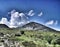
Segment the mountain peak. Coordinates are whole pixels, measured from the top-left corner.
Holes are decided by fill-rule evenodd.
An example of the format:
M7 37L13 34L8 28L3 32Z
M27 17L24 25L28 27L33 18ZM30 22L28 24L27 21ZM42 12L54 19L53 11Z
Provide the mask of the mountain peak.
M22 27L23 28L29 30L46 30L55 31L57 31L53 29L42 24L34 22L31 22L27 24Z

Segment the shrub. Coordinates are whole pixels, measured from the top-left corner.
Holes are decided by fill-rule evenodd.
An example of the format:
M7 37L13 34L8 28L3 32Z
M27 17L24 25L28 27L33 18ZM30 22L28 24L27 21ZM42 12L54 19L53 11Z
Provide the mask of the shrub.
M29 42L27 41L21 43L26 47L36 47L36 44L32 41Z
M22 35L23 33L24 35L24 31L20 31Z
M49 35L45 36L45 41L46 39L48 43L51 44L51 42L53 39L53 37L51 36L47 36Z
M55 45L58 44L60 45L60 38L59 38L52 40L52 42L51 43Z

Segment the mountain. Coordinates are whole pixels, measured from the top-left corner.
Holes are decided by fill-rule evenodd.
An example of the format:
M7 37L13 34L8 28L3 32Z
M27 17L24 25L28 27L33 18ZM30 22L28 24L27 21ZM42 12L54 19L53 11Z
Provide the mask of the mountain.
M4 24L0 24L0 28L10 28L8 26Z
M21 27L19 27L19 29L21 28L27 30L38 30L49 31L56 31L56 30L46 26L39 23L33 22L29 22L31 23L28 23L24 25ZM0 24L0 28L5 28L14 29L16 28L10 28L6 25L4 24ZM18 29L18 28L17 28L17 29Z
M42 30L47 31L45 30L53 31L57 31L51 28L46 26L39 23L33 22L31 22L27 24L22 27L23 28L29 30Z

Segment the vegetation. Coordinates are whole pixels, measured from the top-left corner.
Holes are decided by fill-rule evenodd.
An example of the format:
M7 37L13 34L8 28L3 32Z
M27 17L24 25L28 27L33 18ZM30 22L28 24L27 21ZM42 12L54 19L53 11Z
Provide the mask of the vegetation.
M16 29L6 29L8 28L4 29L6 28L1 28L0 31L0 33L7 34L9 34L13 36L9 37L8 36L6 37L12 40L16 40L20 42L21 44L19 45L23 45L25 47L60 47L60 32L49 31L37 30L30 30ZM1 40L1 39L0 38L0 40Z

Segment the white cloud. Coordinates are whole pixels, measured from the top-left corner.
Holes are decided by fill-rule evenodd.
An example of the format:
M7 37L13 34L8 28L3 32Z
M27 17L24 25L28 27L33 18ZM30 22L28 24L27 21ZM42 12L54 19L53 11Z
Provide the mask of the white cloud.
M33 10L30 10L28 13L29 16L34 16L35 14Z
M15 8L14 11L13 9L10 13L12 14L16 12Z
M57 25L58 23L58 21L51 20L47 22L46 21L46 25Z
M17 19L18 21L19 16L19 12L13 12L15 13L11 13L11 18L9 22L10 22L9 26L17 26L18 22Z
M9 24L10 28L15 27L15 28L19 26L21 26L27 23L28 22L27 18L24 13L14 12L15 13L11 13L10 26Z
M0 22L0 24L4 24L8 25L9 23L7 19L8 18L2 18Z
M43 14L43 12L41 12L37 15L40 16L44 15Z
M22 17L26 15L23 13L19 13L19 17L20 16Z
M55 25L59 24L58 23L58 21L56 19Z
M7 13L9 14L11 14L17 11L15 9L10 12Z
M16 10L13 10L9 13L11 14L11 18L9 22L7 19L8 18L2 18L0 22L0 24L5 24L11 28L14 28L22 26L25 24L29 22L30 21L26 18L28 17L24 15L26 14L22 13L16 12Z
M54 24L54 21L52 19L50 22L49 20L46 24L46 25L50 25Z

